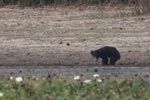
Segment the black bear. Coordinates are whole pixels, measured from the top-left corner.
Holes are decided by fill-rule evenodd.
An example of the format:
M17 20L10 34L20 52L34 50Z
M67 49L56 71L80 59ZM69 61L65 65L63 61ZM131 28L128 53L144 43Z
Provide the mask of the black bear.
M102 65L115 65L117 60L121 59L120 58L120 54L119 51L114 47L106 46L101 48L97 50L92 51L94 50L91 51L91 55L97 59L97 62L100 57L102 60Z

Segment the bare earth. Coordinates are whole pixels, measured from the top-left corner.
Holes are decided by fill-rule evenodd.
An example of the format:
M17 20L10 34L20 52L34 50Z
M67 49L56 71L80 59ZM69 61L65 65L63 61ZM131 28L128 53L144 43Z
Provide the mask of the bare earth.
M109 78L116 79L123 78L127 79L140 78L138 77L149 80L150 82L150 70L149 66L142 67L132 66L112 66L103 66L99 67L91 66L79 66L81 67L73 66L37 66L29 66L24 68L24 66L13 66L15 67L9 66L1 66L0 71L0 79L7 78L11 76L18 77L18 76L25 77L29 77L29 78L33 77L33 78L37 77L50 76L48 75L55 76L60 76L62 78L72 79L74 76L79 75L83 77L81 78L88 78L92 79L93 75L95 74L99 74L100 76L100 78Z
M0 65L23 65L35 65L33 66L40 65L38 66L47 65L89 65L101 65L101 59L98 63L91 57L90 52L91 51L107 45L116 47L120 51L121 55L121 59L116 63L119 65L133 65L144 66L150 64L150 15L138 16L131 16L131 11L128 9L124 10L115 8L100 8L91 6L86 8L82 7L58 7L56 8L52 7L36 8L28 8L22 9L15 7L10 7L0 8ZM122 16L127 14L127 16Z

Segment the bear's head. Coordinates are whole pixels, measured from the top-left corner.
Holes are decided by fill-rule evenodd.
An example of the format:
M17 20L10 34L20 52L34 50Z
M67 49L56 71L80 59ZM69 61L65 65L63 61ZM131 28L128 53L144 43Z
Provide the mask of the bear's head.
M97 56L97 52L92 50L91 53L92 56L95 57Z
M99 58L98 51L93 51L93 50L90 52L92 56L96 58L96 62L97 62Z

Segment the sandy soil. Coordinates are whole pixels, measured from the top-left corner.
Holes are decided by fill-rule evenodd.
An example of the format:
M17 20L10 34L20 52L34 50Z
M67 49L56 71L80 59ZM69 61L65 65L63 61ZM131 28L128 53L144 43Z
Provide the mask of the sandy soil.
M128 9L124 10L112 8L107 8L89 7L85 8L81 7L60 7L54 8L50 7L40 8L28 8L22 9L15 7L6 7L4 8L0 8L0 65L62 65L100 65L101 61L97 62L91 57L90 52L91 51L107 45L116 47L120 51L121 55L121 60L116 64L121 65L140 65L142 66L150 64L150 15L140 16L131 16L130 13L131 11ZM127 14L129 16L122 16Z

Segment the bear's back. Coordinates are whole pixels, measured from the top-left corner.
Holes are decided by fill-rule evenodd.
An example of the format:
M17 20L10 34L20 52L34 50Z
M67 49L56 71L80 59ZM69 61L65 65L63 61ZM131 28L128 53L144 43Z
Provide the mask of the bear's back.
M100 53L98 54L105 55L106 55L110 57L110 56L114 56L118 58L119 60L120 58L120 54L118 50L114 47L108 46L106 46L101 48L95 51Z

